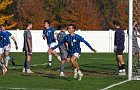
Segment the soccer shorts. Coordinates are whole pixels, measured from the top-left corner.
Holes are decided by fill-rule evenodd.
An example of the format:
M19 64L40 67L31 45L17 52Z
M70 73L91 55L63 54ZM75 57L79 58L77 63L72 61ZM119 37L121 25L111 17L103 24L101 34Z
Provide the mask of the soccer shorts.
M31 53L28 49L28 51L25 51L25 55L30 55L31 57L32 53L32 51Z
M123 50L121 50L117 49L115 53L117 54L115 55L123 55Z
M5 52L6 51L10 51L10 46L6 45L8 46L6 46L3 48Z
M4 51L3 48L0 48L0 54L3 54Z
M71 54L73 55L68 54L68 57L76 56L77 58L77 60L80 56L80 54L76 52L77 53Z
M49 46L48 44L48 47L51 48L57 45L56 42L52 42ZM52 52L56 51L55 48Z
M68 56L68 53L66 49L59 49L60 51L61 56L61 60L66 60Z

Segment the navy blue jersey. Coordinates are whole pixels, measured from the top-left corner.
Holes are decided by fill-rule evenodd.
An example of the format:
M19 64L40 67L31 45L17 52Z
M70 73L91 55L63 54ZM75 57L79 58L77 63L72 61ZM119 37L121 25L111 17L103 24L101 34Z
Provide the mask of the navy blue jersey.
M119 28L117 29L116 29L115 33L114 42L114 46L117 46L117 49L120 50L124 50L124 49L125 35L123 29Z
M47 43L49 46L52 42L56 42L56 40L54 36L55 29L51 27L47 29L44 29L43 32L43 36L44 34L47 39Z
M7 34L2 31L0 31L0 47L2 48L8 45L9 43L10 45L10 40L8 34Z
M77 34L74 34L74 36L72 36L69 34L67 35L66 35L62 41L63 42L61 42L56 46L52 49L56 49L56 48L61 46L62 45L66 42L68 43L68 54L72 56L74 53L79 53L80 55L81 51L80 42L84 42L92 51L93 49L88 42L84 40L84 38Z

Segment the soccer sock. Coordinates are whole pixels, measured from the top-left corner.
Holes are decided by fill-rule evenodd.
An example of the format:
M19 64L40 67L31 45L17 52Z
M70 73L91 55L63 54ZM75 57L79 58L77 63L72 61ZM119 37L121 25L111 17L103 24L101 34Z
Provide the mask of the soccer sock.
M119 66L119 70L121 70L121 66Z
M123 64L121 65L122 69L125 69L125 64Z
M60 61L61 61L61 57L59 56L56 58Z
M49 61L52 61L52 55L49 55Z
M80 75L83 73L79 70L78 73Z
M27 69L30 69L30 61L27 61Z
M53 55L49 55L49 64L51 67L52 56Z
M75 68L74 71L75 74L77 72L77 68Z
M64 72L64 69L66 65L66 62L65 64L61 64L60 69L61 72Z
M5 66L8 67L8 62L10 58L8 55L6 58L5 56Z
M24 63L24 68L27 69L27 65L26 61L27 63L26 59Z
M12 61L11 57L9 57L9 61Z

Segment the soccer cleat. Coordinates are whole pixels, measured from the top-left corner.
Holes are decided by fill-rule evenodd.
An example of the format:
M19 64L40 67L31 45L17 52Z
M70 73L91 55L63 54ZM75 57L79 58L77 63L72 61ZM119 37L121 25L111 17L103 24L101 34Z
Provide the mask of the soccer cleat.
M2 75L5 75L7 71L7 69L3 64L2 69Z
M50 63L46 66L49 68L51 68L51 63Z
M77 78L78 74L78 72L74 70L74 78Z
M119 75L126 75L125 69L121 70L119 70Z
M26 71L24 67L22 71L24 74Z
M29 69L28 68L26 73L31 74L35 73Z
M60 77L64 77L64 75L65 77L64 72L60 72Z
M79 74L78 82L79 81L81 81L83 76L82 72L81 74Z
M14 65L15 67L15 63L13 58L10 59L12 60L10 60L13 66Z

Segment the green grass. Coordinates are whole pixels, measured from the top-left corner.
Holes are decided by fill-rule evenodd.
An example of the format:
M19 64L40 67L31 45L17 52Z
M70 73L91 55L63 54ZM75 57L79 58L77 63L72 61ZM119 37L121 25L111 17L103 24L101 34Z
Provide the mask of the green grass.
M13 57L16 63L16 66L12 66L10 62L9 63L9 68L14 67L16 67L17 68L9 69L7 74L4 76L0 75L0 90L20 89L33 90L80 90L98 90L106 87L115 83L117 83L123 81L127 79L127 76L118 76L117 73L117 64L115 59L115 55L112 53L100 53L96 54L88 53L82 53L79 59L78 60L81 70L84 74L84 75L81 82L73 78L73 69L70 63L68 63L65 69L65 71L66 77L61 78L60 76L59 78L59 71L58 71L60 66L59 61L54 57L53 56L52 68L47 68L46 65L40 65L48 62L48 58L47 53L33 53L32 61L32 65L37 64L39 65L35 66L32 66L31 69L36 73L32 74L24 74L23 75L22 70L24 59L24 53L11 53L10 56ZM140 82L138 81L132 81L115 87L110 89L111 90L139 90L139 86ZM127 54L124 54L124 57L127 64Z

